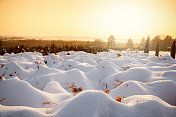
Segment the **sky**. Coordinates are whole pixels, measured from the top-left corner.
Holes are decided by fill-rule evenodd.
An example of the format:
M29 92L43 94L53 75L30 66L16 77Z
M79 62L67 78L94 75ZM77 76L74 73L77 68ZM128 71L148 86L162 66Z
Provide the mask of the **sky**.
M105 39L109 37L111 34L115 36L115 38L123 40L131 38L132 39L142 39L143 37L152 36L163 34L168 34L176 38L176 0L0 0L0 35L3 36L7 35L20 36L68 36L89 37L93 37Z

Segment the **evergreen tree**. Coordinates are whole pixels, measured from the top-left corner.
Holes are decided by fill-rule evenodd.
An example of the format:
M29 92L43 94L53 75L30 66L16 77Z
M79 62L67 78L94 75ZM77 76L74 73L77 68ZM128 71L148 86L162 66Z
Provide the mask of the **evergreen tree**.
M171 56L174 60L175 58L175 41L174 39L171 49Z
M159 47L158 42L156 48L155 52L155 56L159 56Z
M149 53L149 39L147 39L146 42L144 50L144 53Z

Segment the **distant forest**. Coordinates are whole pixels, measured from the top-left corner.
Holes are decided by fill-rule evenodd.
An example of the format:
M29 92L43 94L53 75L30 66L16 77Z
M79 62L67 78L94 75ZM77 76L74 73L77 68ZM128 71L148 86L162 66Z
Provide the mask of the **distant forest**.
M96 54L98 52L104 51L108 51L109 49L120 50L118 51L129 49L127 48L131 49L144 50L144 48L146 41L147 40L149 41L149 50L151 51L155 51L156 49L157 43L159 46L159 50L162 51L170 51L170 49L174 40L172 37L168 35L163 38L159 37L161 36L155 36L152 40L149 36L145 39L142 39L140 43L133 43L133 41L134 40L130 39L125 43L119 43L115 41L115 37L112 35L108 38L108 42L105 42L101 39L96 39L93 41L79 41L73 40L75 41L68 40L70 41L64 40L45 40L39 39L41 40L35 39L30 39L22 37L5 37L1 36L0 39L0 54L2 55L5 53L10 53L31 52L38 51L36 52L41 52L45 55L49 53L55 53L63 51L83 51Z

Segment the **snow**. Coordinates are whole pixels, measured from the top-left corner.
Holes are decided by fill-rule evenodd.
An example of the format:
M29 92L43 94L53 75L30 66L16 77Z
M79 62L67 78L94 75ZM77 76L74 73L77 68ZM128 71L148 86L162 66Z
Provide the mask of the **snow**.
M116 88L111 91L109 95L113 98L115 99L117 96L122 97L128 97L134 95L154 95L160 98L168 103L172 105L176 105L176 96L174 92L175 92L176 88L176 83L172 81L168 80L164 80L162 81L156 81L148 83L144 83L137 81L128 81L123 83L123 84Z
M59 83L55 81L53 81L49 82L44 88L43 91L50 93L54 93L52 94L59 93L67 93L67 92Z
M38 107L43 107L42 103L47 101L54 102L59 102L60 100L62 101L70 97L71 95L67 93L65 95L64 93L61 95L56 95L39 90L31 86L28 82L20 80L16 77L14 78L5 80L1 80L0 83L0 87L1 91L0 94L0 98L4 98L4 96L7 100L8 101L4 103L4 105L17 106L21 106ZM54 105L49 105L52 106Z
M42 54L37 52L27 52L15 54L9 54L7 53L0 57L0 76L3 76L0 79L0 117L84 117L142 117L175 117L176 113L176 61L170 57L168 52L159 52L163 56L158 57L154 56L155 52L151 52L148 54L144 54L143 52L130 50L120 52L111 50L108 52L101 52L97 54L92 54L84 52L76 52L72 51L66 52L59 52L57 55L53 54L46 56L42 56ZM117 96L121 98L121 102L116 101ZM121 54L118 58L117 54ZM109 93L105 93L105 91L109 91Z

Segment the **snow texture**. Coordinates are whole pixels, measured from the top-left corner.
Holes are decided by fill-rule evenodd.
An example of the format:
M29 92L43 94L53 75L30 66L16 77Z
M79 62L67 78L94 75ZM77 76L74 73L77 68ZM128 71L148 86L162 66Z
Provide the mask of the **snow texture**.
M9 54L7 53L0 57L0 117L142 117L176 117L176 61L169 56L167 52L159 52L163 55L159 57L154 56L155 52L150 52L150 54L145 54L139 51L128 50L126 51L115 51L111 50L108 52L101 52L97 54L92 54L84 52L79 52L69 51L70 55L67 55L68 52L61 52L56 55L52 54L43 57L41 53L33 52L27 52L15 54ZM115 100L120 97L120 102ZM118 53L122 56L117 56Z

